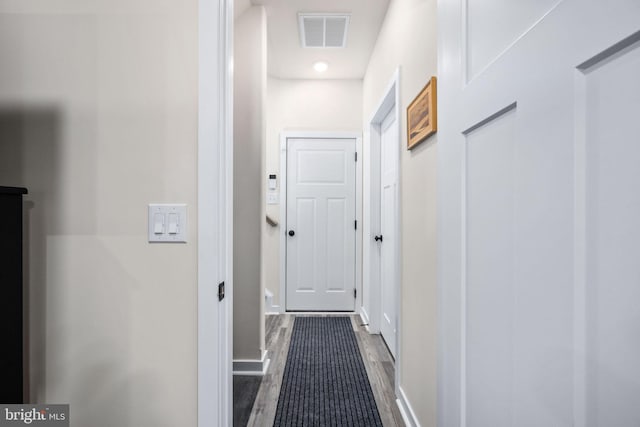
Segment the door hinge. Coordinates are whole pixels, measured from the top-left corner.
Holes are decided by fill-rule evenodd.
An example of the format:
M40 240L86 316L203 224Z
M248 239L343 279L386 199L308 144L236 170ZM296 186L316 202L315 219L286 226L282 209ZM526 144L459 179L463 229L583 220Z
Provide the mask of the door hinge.
M359 153L355 152L355 162L359 161L358 160L358 154Z
M354 223L354 229L357 230L357 220L355 220Z
M354 299L357 298L357 290L355 287L353 291L354 297Z
M219 301L222 301L224 299L225 295L225 283L224 281L218 284L218 297Z

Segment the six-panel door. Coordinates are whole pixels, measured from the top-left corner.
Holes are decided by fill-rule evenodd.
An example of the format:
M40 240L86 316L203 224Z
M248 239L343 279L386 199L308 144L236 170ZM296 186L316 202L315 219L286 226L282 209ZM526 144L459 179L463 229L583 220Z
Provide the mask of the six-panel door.
M296 311L353 311L355 306L356 205L356 143L355 139L302 138L287 140L287 191L286 258L286 309Z

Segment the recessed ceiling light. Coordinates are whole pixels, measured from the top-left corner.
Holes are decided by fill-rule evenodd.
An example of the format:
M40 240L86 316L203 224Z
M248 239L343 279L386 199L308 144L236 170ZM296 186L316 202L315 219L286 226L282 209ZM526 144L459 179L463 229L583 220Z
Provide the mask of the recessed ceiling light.
M325 72L328 68L328 63L323 61L318 61L313 64L313 68L318 72L320 73Z

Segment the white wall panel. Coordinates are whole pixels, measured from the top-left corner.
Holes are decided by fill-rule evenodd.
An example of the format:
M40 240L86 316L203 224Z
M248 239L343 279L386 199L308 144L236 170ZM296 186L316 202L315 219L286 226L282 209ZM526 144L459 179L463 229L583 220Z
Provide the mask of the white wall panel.
M497 58L542 18L563 0L526 0L522 1L502 0L467 0L466 5L467 67L468 78L471 79Z
M439 5L439 139L444 142L439 149L439 310L440 340L438 426L586 427L591 426L623 427L640 425L640 370L636 365L640 358L638 301L640 296L640 272L637 243L640 239L639 159L640 56L640 4L635 0L599 1L595 0L529 1L510 2L466 0L462 2L441 0Z
M640 299L640 262L638 247L640 240L640 139L640 121L637 114L640 108L640 44L636 44L591 68L586 75L586 242L586 353L587 426L640 426L640 413L637 409L640 392L640 313L638 306Z
M468 426L510 426L513 412L513 387L515 298L514 281L514 244L513 240L514 214L515 109L467 135L467 168L466 172L467 234L466 330L466 372L467 416L470 421Z

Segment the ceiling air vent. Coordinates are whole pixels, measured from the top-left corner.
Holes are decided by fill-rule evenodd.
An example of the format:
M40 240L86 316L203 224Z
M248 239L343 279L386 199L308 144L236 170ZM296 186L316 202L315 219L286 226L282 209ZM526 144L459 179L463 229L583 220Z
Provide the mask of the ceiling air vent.
M346 14L301 13L298 15L301 43L304 48L344 48L346 45L348 25L349 25L350 15Z

